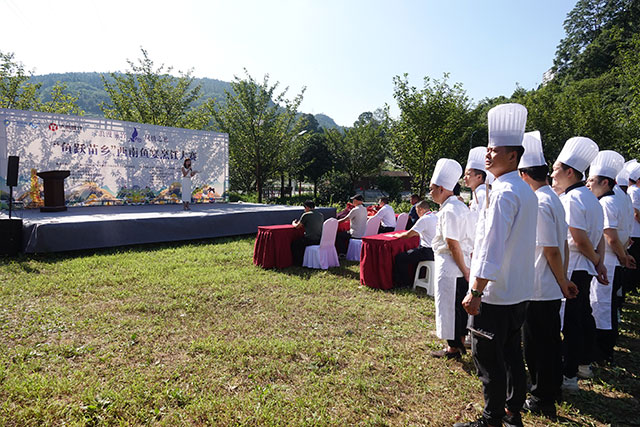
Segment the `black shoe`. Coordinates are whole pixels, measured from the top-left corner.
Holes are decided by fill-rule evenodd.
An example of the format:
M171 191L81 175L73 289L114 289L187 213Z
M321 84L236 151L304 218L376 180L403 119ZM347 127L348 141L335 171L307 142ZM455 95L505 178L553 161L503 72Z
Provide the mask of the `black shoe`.
M531 397L527 398L523 406L523 409L537 415L542 415L549 418L556 418L556 409L554 403L544 403L537 399Z
M505 426L510 427L523 427L523 423L519 412L515 412L517 413L513 413L505 415L502 420Z
M435 351L431 353L431 356L437 358L442 358L460 360L461 358L461 354L459 351L453 352L447 352L446 349L442 349L444 350Z
M484 417L479 417L476 421L463 423L456 423L452 426L454 427L488 427L489 425L485 419Z

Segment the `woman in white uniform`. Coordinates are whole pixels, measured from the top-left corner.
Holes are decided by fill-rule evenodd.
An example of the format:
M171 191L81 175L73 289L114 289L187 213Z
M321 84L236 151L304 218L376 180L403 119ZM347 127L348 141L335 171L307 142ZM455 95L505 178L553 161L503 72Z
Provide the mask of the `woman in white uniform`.
M191 201L191 192L192 194L191 185L191 178L198 172L192 170L191 159L186 158L181 169L182 173L182 194L183 210L190 210L189 204Z
M441 206L438 216L435 235L432 241L435 261L435 273L436 333L439 338L447 340L447 348L433 353L433 357L459 358L465 350L462 340L466 332L467 315L461 304L468 290L470 255L473 241L470 220L470 212L466 205L453 194L453 189L462 174L462 167L453 159L439 159L436 165L430 187L432 199Z

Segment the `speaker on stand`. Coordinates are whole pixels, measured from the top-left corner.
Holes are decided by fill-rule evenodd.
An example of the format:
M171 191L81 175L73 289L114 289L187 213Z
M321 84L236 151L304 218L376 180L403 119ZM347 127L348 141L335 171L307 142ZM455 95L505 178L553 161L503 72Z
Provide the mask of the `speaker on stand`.
M14 256L18 254L22 247L22 219L12 219L13 191L13 187L18 185L18 180L19 156L8 156L6 183L10 187L9 204L9 219L0 220L0 254Z

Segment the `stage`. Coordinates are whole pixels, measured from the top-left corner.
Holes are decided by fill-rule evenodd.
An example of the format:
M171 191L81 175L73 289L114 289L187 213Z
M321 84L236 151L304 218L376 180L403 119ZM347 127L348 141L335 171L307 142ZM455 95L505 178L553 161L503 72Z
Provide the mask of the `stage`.
M182 211L182 204L162 205L69 207L65 212L44 213L37 209L22 209L14 212L13 218L23 218L22 248L24 253L44 253L174 241L183 241L257 233L258 226L290 223L299 217L305 209L301 207L243 203L214 203L212 204L191 204L192 211ZM336 216L335 208L317 208L327 218Z

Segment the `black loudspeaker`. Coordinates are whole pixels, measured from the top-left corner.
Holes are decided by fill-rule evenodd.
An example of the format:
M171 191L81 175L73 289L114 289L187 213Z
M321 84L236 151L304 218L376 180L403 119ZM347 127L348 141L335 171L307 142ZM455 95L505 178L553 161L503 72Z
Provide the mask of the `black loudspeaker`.
M8 156L7 170L6 185L12 187L18 186L18 178L19 156Z
M23 224L21 219L0 219L0 255L16 256L22 249L22 232Z

